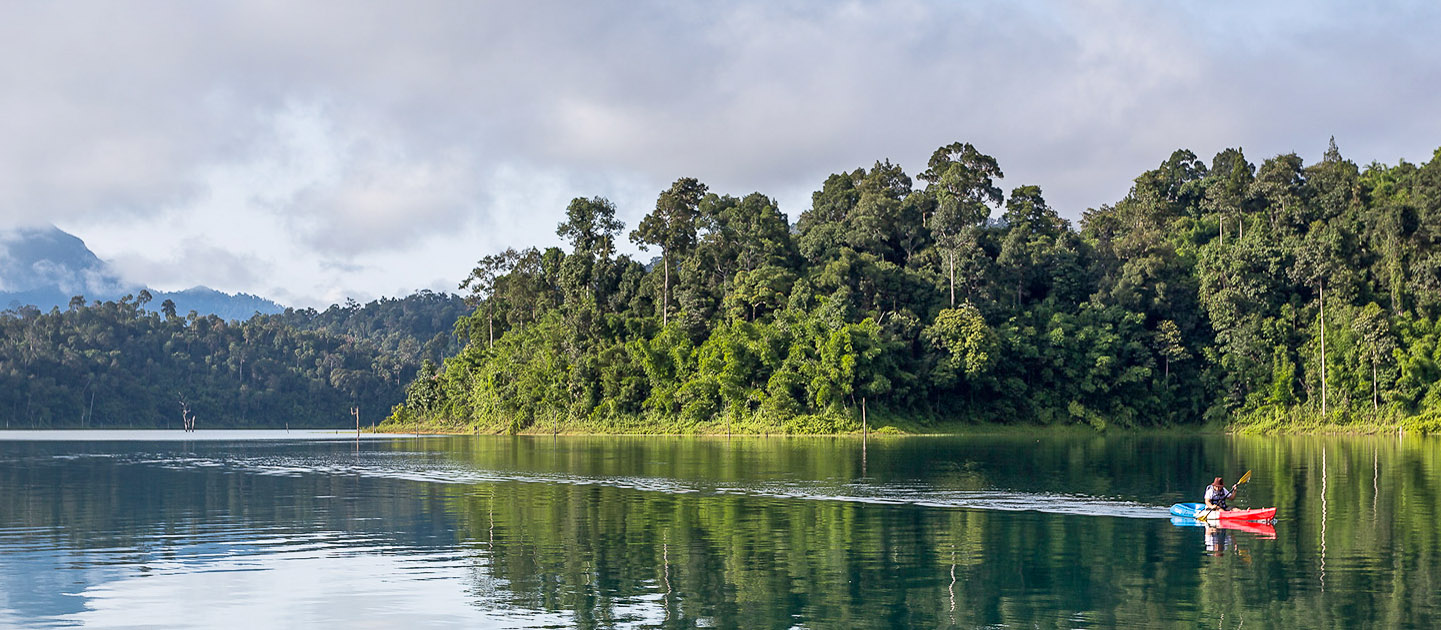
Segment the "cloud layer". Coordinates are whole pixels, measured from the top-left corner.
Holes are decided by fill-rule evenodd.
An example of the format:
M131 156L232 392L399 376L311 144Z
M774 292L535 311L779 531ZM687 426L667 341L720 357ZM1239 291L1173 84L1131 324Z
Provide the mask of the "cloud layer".
M0 9L0 139L0 225L59 223L141 282L253 292L304 305L453 285L476 258L507 246L554 242L553 228L571 196L608 195L632 226L671 180L694 175L724 193L771 193L794 220L826 174L889 157L916 173L936 145L966 140L999 158L1010 186L1035 183L1067 217L1125 194L1130 179L1182 146L1207 156L1227 146L1243 146L1253 161L1293 149L1314 160L1333 134L1346 155L1360 161L1426 160L1441 142L1441 10L1431 3L1313 4L1097 2L936 2L585 3L142 2L118 4L10 3Z

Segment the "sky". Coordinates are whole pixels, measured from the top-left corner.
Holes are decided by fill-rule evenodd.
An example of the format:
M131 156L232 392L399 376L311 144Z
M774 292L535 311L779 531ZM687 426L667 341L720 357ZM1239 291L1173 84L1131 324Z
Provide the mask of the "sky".
M612 200L629 229L653 208L657 194L679 177L695 177L722 194L766 193L795 222L827 175L889 159L916 175L935 148L961 140L998 159L1007 189L1034 183L1067 219L1125 196L1133 178L1185 147L1207 160L1222 148L1240 146L1254 163L1289 151L1317 161L1333 135L1344 156L1359 163L1427 162L1441 142L1441 3L1059 1L731 2L373 2L217 1L49 2L18 0L0 6L0 229L53 224L80 237L127 279L167 291L201 285L302 307L455 288L480 257L511 247L559 245L554 230L571 198L601 196Z

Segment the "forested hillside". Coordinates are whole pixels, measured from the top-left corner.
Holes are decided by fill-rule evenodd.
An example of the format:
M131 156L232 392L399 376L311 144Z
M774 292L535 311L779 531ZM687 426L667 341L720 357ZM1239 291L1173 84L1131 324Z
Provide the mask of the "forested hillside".
M147 291L135 298L89 303L77 295L65 310L25 307L0 313L0 420L6 428L181 427L182 404L195 417L197 428L248 427L343 427L354 424L351 407L360 407L362 423L376 422L404 396L403 385L413 379L421 361L457 347L450 329L463 304L458 297L422 292L403 299L387 299L362 305L352 302L323 311L306 310L256 316L241 323L213 316L180 315L167 299L156 313Z
M333 335L368 340L382 352L394 356L406 365L419 366L425 358L437 363L462 348L454 332L455 321L470 311L463 299L455 295L420 291L405 298L382 298L362 305L353 300L331 306L324 310L287 308L283 313L266 316L299 330L321 332Z
M828 176L794 226L765 194L721 195L686 177L661 193L652 212L628 234L605 198L574 199L557 231L568 248L510 250L483 258L464 284L477 307L456 326L469 343L440 367L426 364L391 417L391 425L491 431L598 430L704 432L830 432L859 429L860 412L921 426L940 421L1141 426L1239 422L1261 427L1310 425L1437 428L1441 389L1441 151L1425 165L1355 165L1331 145L1321 162L1307 165L1293 153L1250 162L1240 149L1226 149L1208 162L1183 149L1139 177L1124 200L1085 213L1077 230L1047 203L1040 187L1026 183L1003 193L1001 164L966 143L940 147L915 179L890 161ZM660 260L650 267L615 251L625 235Z

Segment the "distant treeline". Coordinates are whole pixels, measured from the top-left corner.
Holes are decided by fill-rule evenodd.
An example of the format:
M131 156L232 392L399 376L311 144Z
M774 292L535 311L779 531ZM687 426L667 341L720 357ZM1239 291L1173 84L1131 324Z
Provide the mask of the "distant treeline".
M629 239L660 257L650 266L615 251L625 229L606 199L574 199L557 231L568 248L510 250L483 258L464 284L477 308L456 325L469 343L440 367L426 363L390 422L489 431L601 430L707 432L742 431L826 432L858 429L863 406L873 418L1136 427L1242 421L1261 428L1309 425L1438 427L1441 389L1441 150L1427 164L1357 165L1341 156L1333 142L1320 162L1307 165L1295 154L1276 155L1255 166L1238 148L1221 151L1208 162L1183 149L1137 179L1124 200L1085 212L1077 231L1047 203L1037 185L1001 190L998 161L961 142L937 149L916 181L890 161L829 176L794 226L766 195L717 195L696 179L682 178L664 191Z
M456 321L471 310L459 296L420 291L404 298L383 298L362 305L351 299L323 310L286 308L283 313L261 316L304 331L313 331L367 341L383 353L391 355L410 368L418 367L425 358L437 362L459 351L463 347L454 331Z
M283 314L257 315L244 322L224 320L216 316L180 315L168 299L156 312L147 291L115 301L88 303L78 295L65 310L25 307L0 313L0 423L9 428L180 427L182 404L197 418L197 428L306 426L341 427L354 423L351 407L360 407L363 423L376 421L404 396L403 389L425 359L435 360L458 349L452 330L455 319L467 310L459 297L423 292L401 299L386 299L361 305L352 301L322 311L287 309Z

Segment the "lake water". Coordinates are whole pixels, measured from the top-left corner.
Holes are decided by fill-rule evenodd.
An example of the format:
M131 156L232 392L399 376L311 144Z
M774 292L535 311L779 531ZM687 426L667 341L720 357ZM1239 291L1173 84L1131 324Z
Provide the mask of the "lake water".
M167 628L453 627L656 628L1103 628L1441 628L1441 440L1417 438L1255 438L1148 436L852 438L366 437L325 432L0 433L0 626ZM1236 504L1280 508L1275 527L1216 530L1172 524L1169 504L1196 500L1213 475L1236 476L1254 470Z

